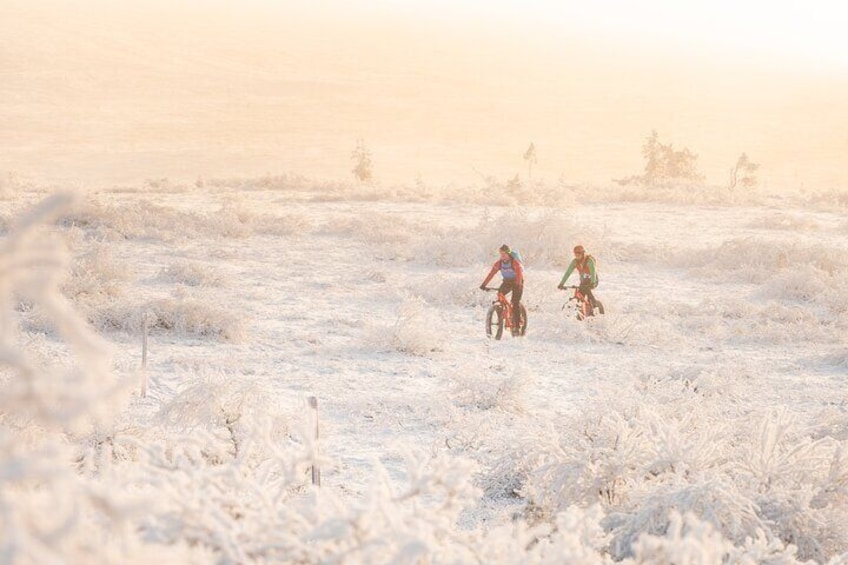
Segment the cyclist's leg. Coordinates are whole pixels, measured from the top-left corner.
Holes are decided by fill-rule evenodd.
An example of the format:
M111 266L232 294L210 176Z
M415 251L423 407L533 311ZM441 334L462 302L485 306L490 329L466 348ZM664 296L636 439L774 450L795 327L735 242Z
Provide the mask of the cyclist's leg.
M504 279L500 287L499 288L499 292L506 296L507 295L512 292L514 295L515 284L514 286L514 281L510 280ZM512 325L514 318L510 316L508 324Z
M595 305L595 300L594 296L592 292L591 283L585 282L587 283L581 283L579 291L584 295L583 311L585 316L589 316L593 314L593 310Z
M514 284L513 281L504 279L502 283L498 289L498 293L499 292L505 295L509 294L513 289Z
M512 296L512 306L513 324L513 328L517 331L520 327L520 301L522 297L523 293L523 286L515 285L513 289Z

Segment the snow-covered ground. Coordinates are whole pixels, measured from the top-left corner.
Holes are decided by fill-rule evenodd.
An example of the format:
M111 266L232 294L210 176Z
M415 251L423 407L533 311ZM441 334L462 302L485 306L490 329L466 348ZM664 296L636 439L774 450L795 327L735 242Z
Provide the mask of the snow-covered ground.
M848 223L843 206L772 200L737 204L567 197L542 200L436 196L408 199L403 194L222 183L189 189L103 191L42 207L47 233L25 231L18 223L47 193L9 193L0 201L4 316L0 454L0 562L92 561L295 562L703 562L848 562L848 347L845 340L848 308ZM477 290L503 242L520 250L526 262L529 329L525 338L486 339L483 320L491 295ZM605 316L582 323L562 307L567 296L555 289L578 241L598 259ZM150 325L146 397L140 396L143 319ZM321 440L313 442L309 396L317 397ZM98 346L67 351L68 335L84 335ZM315 456L320 462L322 487L310 487L308 468ZM94 359L113 359L104 369Z

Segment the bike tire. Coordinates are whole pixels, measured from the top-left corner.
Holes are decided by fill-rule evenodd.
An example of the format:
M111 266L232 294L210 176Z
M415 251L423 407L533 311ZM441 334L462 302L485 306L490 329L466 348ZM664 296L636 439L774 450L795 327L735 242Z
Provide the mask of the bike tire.
M502 309L498 304L490 306L486 316L486 335L490 338L497 340L500 340L503 334L504 324Z
M527 330L528 319L527 312L523 304L520 304L519 309L520 320L519 321L519 335L524 336Z
M603 315L605 313L603 304L599 301L595 300L595 309L597 310L597 314L599 315Z

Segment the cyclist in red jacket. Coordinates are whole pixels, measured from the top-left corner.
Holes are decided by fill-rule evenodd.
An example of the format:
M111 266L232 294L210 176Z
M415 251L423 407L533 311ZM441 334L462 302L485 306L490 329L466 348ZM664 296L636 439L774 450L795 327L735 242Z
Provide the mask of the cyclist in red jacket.
M500 257L493 265L488 275L480 286L481 290L485 290L488 284L499 270L503 279L499 291L504 294L512 293L511 300L513 321L512 330L513 335L519 335L520 317L519 305L523 292L524 278L523 267L515 252L514 254L508 245L504 244L499 248Z

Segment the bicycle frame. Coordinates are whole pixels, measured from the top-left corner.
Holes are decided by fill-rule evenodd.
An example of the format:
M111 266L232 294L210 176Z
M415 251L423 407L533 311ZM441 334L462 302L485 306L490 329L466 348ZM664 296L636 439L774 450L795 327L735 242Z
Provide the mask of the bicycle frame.
M515 311L511 302L503 292L498 288L494 288L489 287L483 289L487 291L497 291L497 299L493 301L487 312L486 319L486 332L488 337L500 340L504 329L508 329L512 336L525 336L527 328L527 314L525 306L522 304L518 304L518 312ZM519 319L513 321L513 316L517 314Z
M500 304L503 310L503 315L505 327L512 328L514 324L513 323L512 309L511 302L507 299L505 294L496 288L487 288L488 291L496 291L497 295L496 300L493 301L493 304Z
M492 304L500 304L503 309L504 325L509 328L512 328L513 324L512 319L512 303L506 299L506 295L499 290L498 291L498 296L497 300L492 301Z
M572 300L576 302L575 306L578 313L578 318L582 320L589 316L594 316L594 311L595 305L590 303L585 295L580 291L580 287L572 285L564 288L574 289L574 295L563 305L562 309L571 304Z

